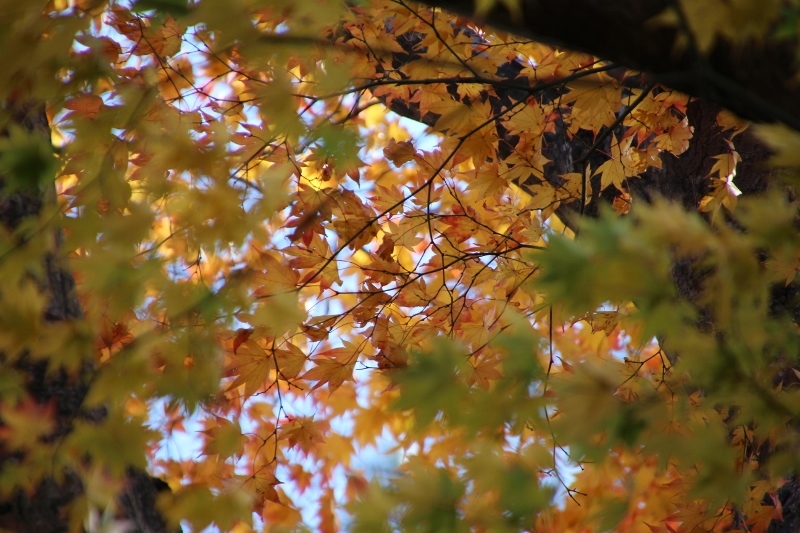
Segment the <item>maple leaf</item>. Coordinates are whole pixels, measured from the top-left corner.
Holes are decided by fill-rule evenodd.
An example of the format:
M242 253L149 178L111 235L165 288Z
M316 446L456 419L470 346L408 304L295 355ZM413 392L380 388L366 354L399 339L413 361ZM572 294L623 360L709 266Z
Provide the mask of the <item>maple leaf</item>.
M572 117L578 117L580 121L573 120L573 131L578 123L583 128L598 132L602 127L611 125L615 119L614 111L619 108L621 102L620 87L611 80L603 72L597 75L597 86L589 88L585 87L576 88L566 95L565 103L573 103Z
M477 198L481 199L502 191L508 187L508 183L506 179L499 174L497 166L483 165L475 169L473 178L469 180L468 190L475 192Z
M259 281L260 285L254 294L257 296L267 296L275 294L281 294L293 291L296 288L299 277L297 271L282 263L269 253L263 252L259 252L253 265L258 269L254 274L255 279Z
M448 137L443 144L443 148L452 151L456 145L460 142L465 154L469 154L472 159L474 165L481 166L492 154L496 153L498 137L495 128L490 126L484 126L477 131L469 135L462 141L454 136Z
M296 378L302 370L306 362L307 358L305 354L297 347L291 343L286 343L279 349L275 350L276 368L281 377L288 379Z
M547 110L545 107L532 100L529 104L525 106L519 111L514 113L507 118L505 122L511 133L532 136L539 136L546 132L553 131L555 117L548 115Z
M304 239L300 245L286 247L280 251L283 253L293 257L289 262L289 266L295 269L313 268L325 262L330 257L330 246L326 240L318 233L312 232L310 238L307 243Z
M490 334L485 322L492 318L477 315L477 313L464 311L462 314L464 315L463 321L460 325L460 334L466 343L468 343L476 350L485 345L490 340Z
M271 500L267 501L261 514L265 522L277 527L285 528L291 530L299 527L302 521L302 516L298 510L289 506L275 502Z
M313 475L306 470L301 464L293 464L290 468L290 476L292 480L297 486L298 489L301 494L305 492L312 484Z
M713 156L716 161L709 172L709 176L716 174L719 179L727 179L733 175L735 171L737 163L741 161L740 155L733 149L732 145L728 145L732 148L730 152Z
M666 132L660 134L655 137L655 142L660 149L670 152L675 155L680 155L688 149L689 145L689 141L693 135L693 128L688 124L688 119L684 118L681 122L669 127Z
M73 111L74 113L90 119L95 117L104 106L104 102L99 96L92 94L81 94L64 103L64 108ZM61 120L66 120L70 119L73 113L68 113Z
M467 213L462 211L458 206L454 206L453 215L449 215L442 217L442 221L447 227L445 233L449 239L458 243L462 242L474 235L477 228L475 223Z
M268 501L277 503L281 503L280 498L275 487L282 483L275 475L273 469L268 466L264 466L251 476L247 478L244 483L244 487L254 492L257 496L258 504L263 506Z
M536 210L541 210L553 207L558 203L555 190L550 185L537 185L526 188L532 195L527 203L526 208Z
M333 195L334 216L333 221L333 227L345 240L350 241L348 246L352 249L360 248L373 239L378 234L374 222L374 211L363 203L363 201L352 191L346 190Z
M398 167L414 159L416 155L416 151L411 141L396 142L393 138L390 141L388 146L383 150L384 154L394 165Z
M729 210L733 210L737 204L737 198L740 192L735 186L730 178L720 179L712 178L711 183L713 188L710 194L702 198L699 207L700 211L709 212L717 213L722 206Z
M51 403L40 405L32 398L26 398L14 407L7 405L0 406L0 415L4 424L0 428L0 440L4 442L13 450L25 450L33 448L42 439L48 436L54 428L55 405Z
M424 306L431 300L431 296L427 292L427 288L423 279L419 279L406 285L396 297L396 304L407 307L415 307Z
M314 421L314 416L296 418L281 426L280 439L284 439L288 440L290 448L298 445L303 452L307 454L316 449L324 440L322 435L323 425L319 422Z
M428 106L429 111L440 115L436 122L435 127L437 131L447 132L451 136L465 133L479 124L485 122L492 114L491 109L488 103L478 102L466 105L451 99L452 100L444 100Z
M235 355L239 346L243 343L248 340L250 336L254 331L253 329L240 328L237 332L236 336L233 341L233 352Z
M764 267L768 270L773 273L776 280L783 281L785 287L794 280L800 267L800 254L795 251L791 251L787 250L776 254L764 263Z
M236 356L225 366L224 375L237 376L229 386L227 390L233 390L244 384L244 396L249 397L256 393L266 382L270 373L275 367L274 356L253 339L248 339L238 344Z
M377 195L369 198L372 203L380 210L389 214L394 214L402 211L404 196L402 192L396 184L391 184L387 185L377 184L376 189Z
M345 348L339 348L328 350L311 359L315 366L298 378L310 381L318 381L312 388L313 391L327 383L331 394L342 385L344 381L352 381L354 368L358 358L358 354L353 344Z
M620 145L615 136L612 133L611 152L611 158L607 160L597 168L594 175L601 174L601 189L606 189L609 185L613 185L621 192L626 190L625 183L626 178L630 175L623 164L622 159Z
M606 335L610 335L617 326L619 322L623 317L624 315L616 311L600 311L593 313L591 317L592 331L604 331Z
M218 417L213 420L214 425L202 431L208 438L202 452L208 455L218 455L222 459L226 459L234 455L241 453L245 442L248 439L241 433L241 429L238 422L230 421L224 418Z
M497 367L499 361L495 359L491 359L483 356L478 362L472 366L472 373L468 380L470 384L477 384L477 386L485 390L489 390L491 382L499 379L503 376L501 372Z

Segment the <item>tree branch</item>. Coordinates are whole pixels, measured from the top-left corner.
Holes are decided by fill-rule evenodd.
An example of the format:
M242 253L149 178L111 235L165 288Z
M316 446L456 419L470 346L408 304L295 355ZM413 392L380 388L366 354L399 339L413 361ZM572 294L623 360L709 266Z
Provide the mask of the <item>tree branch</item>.
M654 20L672 6L670 0L619 0L611 3L594 0L520 0L521 18L514 18L498 4L484 19L486 24L548 44L589 53L649 74L656 81L677 90L712 101L749 120L769 122L780 121L800 130L800 86L794 82L796 74L796 43L788 41L749 42L735 47L720 39L702 59L703 68L698 69L697 57L689 47L681 50L675 44L681 29L658 23ZM423 3L473 18L474 4L452 0L432 0Z

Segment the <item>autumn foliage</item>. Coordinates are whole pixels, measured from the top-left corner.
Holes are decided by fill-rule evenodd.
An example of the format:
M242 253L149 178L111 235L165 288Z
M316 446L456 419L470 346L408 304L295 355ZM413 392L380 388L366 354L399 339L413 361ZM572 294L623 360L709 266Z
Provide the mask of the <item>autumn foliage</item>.
M333 1L52 1L43 9L4 0L0 22L0 101L45 104L50 132L37 131L5 115L0 151L4 196L43 198L41 210L0 231L0 501L35 493L44 482L78 479L80 489L61 511L71 531L119 522L117 497L130 466L145 469L168 484L157 506L169 524L234 531L626 532L763 531L784 519L780 489L796 473L800 408L796 284L800 245L795 194L798 136L784 125L753 126L719 107L697 119L700 100L605 59L531 41L434 8L398 0L345 3ZM780 2L718 2L677 2L652 23L679 28L677 47L694 47L701 57L719 39L736 46L791 37ZM64 426L57 401L39 401L20 361L44 362L47 373L87 384L76 414ZM47 318L52 291L42 281L43 263L56 259L69 266L82 313L68 320ZM736 184L741 142L771 146L779 159L765 186L741 196ZM652 181L690 179L669 174L685 158L695 158L694 184L681 199L667 197ZM478 2L477 14L519 6L519 2ZM729 30L747 19L746 32Z

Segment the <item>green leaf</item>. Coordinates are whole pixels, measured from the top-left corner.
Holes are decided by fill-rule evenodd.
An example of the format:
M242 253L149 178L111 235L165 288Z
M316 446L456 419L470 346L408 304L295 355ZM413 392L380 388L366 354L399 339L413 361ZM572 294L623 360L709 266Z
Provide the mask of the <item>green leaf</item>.
M359 148L360 138L356 132L352 129L339 126L326 125L317 129L318 155L323 159L328 158L334 162L337 166L344 166L352 162L356 159Z
M31 191L43 191L45 186L53 182L58 165L50 141L43 133L36 131L28 131L13 124L9 129L8 136L0 140L0 173L4 178L9 193L20 190Z
M138 0L132 5L132 10L140 12L145 11L154 11L159 14L169 14L175 16L184 16L189 14L191 10L187 0Z
M432 422L437 415L447 413L458 417L468 394L468 388L462 379L467 371L466 355L462 347L451 341L440 338L435 341L435 347L430 353L417 353L413 363L396 374L396 381L403 392L392 407L399 410L414 409L417 427L423 428Z
M142 469L147 468L147 460L144 453L147 448L148 443L160 437L160 433L145 428L140 424L124 418L120 414L111 412L102 423L94 423L82 421L77 422L74 430L67 438L67 445L74 449L74 455L78 457L87 454L98 464L104 465L115 475L121 477L130 466Z

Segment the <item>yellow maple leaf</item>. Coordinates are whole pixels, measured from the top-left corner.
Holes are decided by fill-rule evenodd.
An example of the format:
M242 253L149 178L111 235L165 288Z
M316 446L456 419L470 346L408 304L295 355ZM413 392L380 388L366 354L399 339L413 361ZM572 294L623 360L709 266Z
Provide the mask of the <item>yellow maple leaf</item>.
M234 358L225 368L224 375L237 376L235 380L230 384L227 390L232 390L242 385L245 385L244 396L249 398L262 387L268 378L270 370L274 369L274 362L272 354L268 352L253 339L248 339L237 346Z
M680 155L688 149L689 145L689 141L693 135L693 128L688 123L688 119L684 118L683 120L669 127L664 133L660 134L655 137L656 145L661 149L669 152L675 155Z
M296 270L282 263L273 257L270 253L260 251L254 265L255 268L260 269L254 275L255 280L259 282L260 286L255 292L255 296L265 296L290 292L296 289L299 276Z
M717 177L720 179L727 179L735 172L736 164L742 160L737 151L734 150L730 152L717 155L713 157L716 160L709 173L709 177L717 173Z
M296 378L303 368L307 359L305 354L295 345L287 342L279 349L275 350L275 356L276 360L275 365L280 377L287 379Z
M619 322L623 317L623 315L616 311L599 311L592 314L591 318L592 332L603 331L607 336L610 335L617 326Z
M317 357L310 359L316 366L312 368L300 377L300 379L317 382L312 388L312 391L327 383L330 392L332 393L341 386L344 381L352 381L354 368L358 357L352 345L347 348L337 348L323 352Z
M495 164L485 164L477 167L474 171L470 173L471 177L468 183L467 189L474 192L475 196L478 200L491 196L498 192L505 190L508 186L508 182L498 171L498 166Z
M624 183L626 179L626 172L622 161L619 144L615 136L612 135L611 152L611 158L606 161L595 171L594 175L601 174L601 190L606 189L609 185L613 185L620 191L625 191Z
M429 111L440 115L435 124L434 129L441 132L447 132L448 135L456 135L466 133L480 124L488 120L491 115L491 108L488 103L482 102L474 102L469 106L451 99L452 100L445 100L432 104L428 108Z
M534 101L532 101L518 112L511 115L504 123L511 134L522 134L538 136L547 131L552 131L554 127L553 117L547 115L543 107Z

